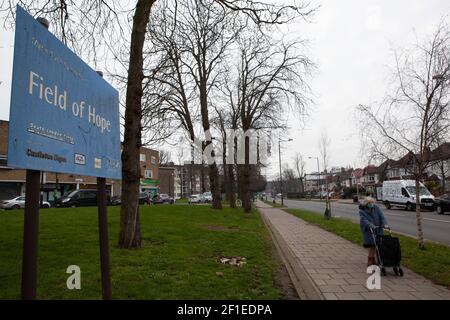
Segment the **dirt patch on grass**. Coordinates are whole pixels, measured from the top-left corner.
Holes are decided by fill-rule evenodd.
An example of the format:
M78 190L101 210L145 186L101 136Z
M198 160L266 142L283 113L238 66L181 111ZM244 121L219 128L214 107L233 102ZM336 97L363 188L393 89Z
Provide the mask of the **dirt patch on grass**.
M230 232L232 233L234 232L238 232L241 230L237 227L227 227L219 225L209 225L204 227L207 228L205 229L212 231Z

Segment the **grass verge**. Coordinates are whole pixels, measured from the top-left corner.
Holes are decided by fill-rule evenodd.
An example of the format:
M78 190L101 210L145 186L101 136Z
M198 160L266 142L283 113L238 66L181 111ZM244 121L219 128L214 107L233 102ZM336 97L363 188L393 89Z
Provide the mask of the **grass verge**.
M159 205L141 207L142 248L137 250L121 250L116 247L119 230L120 207L109 207L109 226L113 298L118 299L280 299L280 291L274 287L273 278L277 266L271 256L270 237L258 213L246 214L239 209L212 210L209 206ZM101 286L99 260L97 208L41 209L38 270L38 299L101 299ZM0 212L0 299L20 299L23 210ZM67 290L66 285L67 276L66 270L69 265L78 265L81 269L81 290ZM247 264L241 267L220 264L219 259L223 256L246 256Z
M402 251L402 265L427 278L438 284L443 285L450 288L450 247L429 241L425 243L426 250L420 250L418 246L417 240L403 235L393 234L400 239ZM359 225L348 219L342 218L334 218L330 220L325 220L321 214L314 213L297 209L285 209L285 211L298 217L312 224L314 224L326 230L334 233L358 245L362 245L362 239Z

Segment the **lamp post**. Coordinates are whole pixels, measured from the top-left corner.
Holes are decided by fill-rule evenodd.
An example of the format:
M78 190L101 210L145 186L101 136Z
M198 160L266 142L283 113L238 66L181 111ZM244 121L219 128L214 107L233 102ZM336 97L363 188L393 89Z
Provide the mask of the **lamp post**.
M318 176L318 185L320 200L322 200L322 194L320 185L321 185L320 173L320 169L319 158L317 157L309 157L309 159L315 159L317 160Z
M282 172L281 157L281 142L288 142L293 141L293 139L283 140L280 137L278 141L279 159L280 182L281 194L281 205L284 206L283 186Z

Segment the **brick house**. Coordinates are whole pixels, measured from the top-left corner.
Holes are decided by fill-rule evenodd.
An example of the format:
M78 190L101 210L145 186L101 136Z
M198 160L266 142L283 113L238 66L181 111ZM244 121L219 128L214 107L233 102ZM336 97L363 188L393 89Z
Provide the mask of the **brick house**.
M380 167L375 165L368 165L363 169L361 179L361 184L366 190L375 192L376 187L379 185L382 180L382 172Z
M175 167L173 166L167 165L169 166L163 166L159 167L159 193L166 194L167 194L173 198L176 192L175 187Z
M140 147L140 169L141 173L140 186L140 192L146 192L152 194L157 194L159 189L159 152L155 150L143 147Z

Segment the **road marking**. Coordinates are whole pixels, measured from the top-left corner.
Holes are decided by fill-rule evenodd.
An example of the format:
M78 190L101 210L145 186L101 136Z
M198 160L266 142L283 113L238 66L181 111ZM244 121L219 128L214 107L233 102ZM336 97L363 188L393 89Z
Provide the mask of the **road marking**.
M423 218L423 220L427 220L439 222L450 223L450 221L435 219L427 218Z

